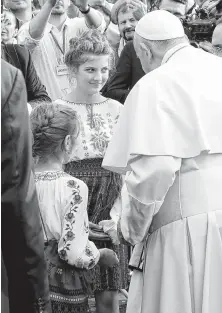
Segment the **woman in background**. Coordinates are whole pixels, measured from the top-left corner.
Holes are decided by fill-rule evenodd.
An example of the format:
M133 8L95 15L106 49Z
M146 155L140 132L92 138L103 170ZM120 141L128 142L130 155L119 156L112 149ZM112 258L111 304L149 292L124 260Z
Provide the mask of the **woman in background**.
M6 44L16 44L17 42L16 38L18 31L18 25L17 20L13 13L9 11L5 10L4 10L1 16L1 41Z

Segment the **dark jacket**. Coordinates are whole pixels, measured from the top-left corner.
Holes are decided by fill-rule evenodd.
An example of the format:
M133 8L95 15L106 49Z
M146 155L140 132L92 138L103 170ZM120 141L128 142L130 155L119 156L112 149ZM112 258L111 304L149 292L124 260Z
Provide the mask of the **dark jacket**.
M2 136L1 155L1 170L2 168L1 185L2 189L1 208L2 254L7 274L8 282L8 290L10 313L29 313L50 312L49 293L47 270L44 255L44 241L40 218L39 209L32 168L32 142L27 105L27 98L24 80L20 71L3 60L1 62L2 77L1 84L1 132Z
M51 102L51 100L47 93L45 86L42 84L33 64L30 53L27 48L23 46L11 44L2 44L2 59L3 59L17 68L21 70L25 79L28 97L28 101L31 105L33 102Z
M102 90L103 96L111 98L117 100L123 104L129 92L141 77L143 77L145 74L142 68L140 61L137 57L132 41L127 43L124 48L121 54L117 64L116 70L106 84Z

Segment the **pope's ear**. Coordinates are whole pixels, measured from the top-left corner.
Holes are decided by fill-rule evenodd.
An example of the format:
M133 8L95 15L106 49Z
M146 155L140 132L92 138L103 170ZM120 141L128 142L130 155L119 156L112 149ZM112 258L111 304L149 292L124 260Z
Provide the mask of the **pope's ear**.
M140 47L142 52L144 53L142 54L145 54L148 59L150 59L152 55L151 51L147 45L143 43L140 43Z

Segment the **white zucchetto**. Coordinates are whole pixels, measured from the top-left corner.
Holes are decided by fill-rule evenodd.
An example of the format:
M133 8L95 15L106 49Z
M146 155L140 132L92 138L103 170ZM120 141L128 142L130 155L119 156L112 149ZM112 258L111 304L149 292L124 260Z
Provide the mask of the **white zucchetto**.
M181 21L175 16L167 11L163 10L157 10L146 14L138 23L136 27L135 32L141 37L148 40L165 40L177 38L182 37L185 35L183 27Z

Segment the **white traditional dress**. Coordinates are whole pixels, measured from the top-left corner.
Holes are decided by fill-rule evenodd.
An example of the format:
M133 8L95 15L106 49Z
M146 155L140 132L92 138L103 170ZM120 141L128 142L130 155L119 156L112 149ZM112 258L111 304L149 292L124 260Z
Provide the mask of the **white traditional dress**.
M221 199L222 185L222 108L221 79L215 74L222 73L222 62L220 58L183 44L175 47L167 52L160 67L146 75L140 80L129 94L115 129L103 162L104 167L120 173L126 173L126 184L131 205L123 207L121 218L121 228L124 238L133 245L138 244L143 245L145 258L143 266L143 275L136 271L131 283L127 313L222 313L222 203ZM137 302L137 307L132 306Z
M62 171L46 171L35 173L36 187L43 226L45 238L47 243L45 252L48 260L50 293L53 313L67 312L71 312L75 313L79 312L88 313L88 306L87 283L83 282L83 276L88 275L86 271L92 269L98 262L100 254L94 243L88 240L89 232L87 209L88 193L88 189L84 182L77 179Z

